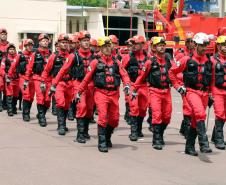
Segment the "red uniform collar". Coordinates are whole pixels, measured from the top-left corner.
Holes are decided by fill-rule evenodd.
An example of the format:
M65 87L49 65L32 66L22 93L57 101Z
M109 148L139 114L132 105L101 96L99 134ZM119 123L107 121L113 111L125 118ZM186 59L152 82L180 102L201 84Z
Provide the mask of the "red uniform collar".
M68 51L62 51L60 48L58 52L60 56L65 57L69 54Z
M24 50L23 53L25 56L31 56L33 52L31 51Z
M44 49L44 50L40 48L38 48L38 51L41 55L46 56L50 54L50 53L49 49Z
M82 57L86 57L91 55L90 49L86 50L85 50L82 48L81 47L78 51L80 56L81 54Z
M221 59L226 60L226 55L220 52L218 52L220 60Z

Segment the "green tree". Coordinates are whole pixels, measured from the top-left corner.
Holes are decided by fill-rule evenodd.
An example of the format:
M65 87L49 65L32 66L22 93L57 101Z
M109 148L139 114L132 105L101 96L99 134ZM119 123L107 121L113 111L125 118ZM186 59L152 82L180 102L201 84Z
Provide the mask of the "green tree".
M67 4L70 5L77 5L82 6L82 4L85 6L102 7L106 7L107 5L107 4L106 0L67 0ZM109 3L110 5L110 0Z

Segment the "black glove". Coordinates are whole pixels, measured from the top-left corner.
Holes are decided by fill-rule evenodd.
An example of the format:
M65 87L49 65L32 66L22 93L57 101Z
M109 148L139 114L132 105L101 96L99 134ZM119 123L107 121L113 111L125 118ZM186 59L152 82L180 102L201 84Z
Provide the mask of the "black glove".
M177 90L181 95L185 95L186 93L186 88L184 86L180 86Z
M48 96L50 96L54 93L56 92L56 85L51 85L50 90L48 94Z
M123 90L124 90L124 91L127 97L130 93L130 86L128 85L126 85Z
M211 97L213 96L209 96L208 103L208 107L211 108L214 102L213 98Z
M138 92L134 91L132 93L132 99L131 97L132 100L136 99L137 95L137 93Z
M27 81L26 79L23 84L23 89L26 90L27 86L28 88L29 83L28 79Z
M81 93L79 91L76 95L75 100L76 103L80 102L81 97Z

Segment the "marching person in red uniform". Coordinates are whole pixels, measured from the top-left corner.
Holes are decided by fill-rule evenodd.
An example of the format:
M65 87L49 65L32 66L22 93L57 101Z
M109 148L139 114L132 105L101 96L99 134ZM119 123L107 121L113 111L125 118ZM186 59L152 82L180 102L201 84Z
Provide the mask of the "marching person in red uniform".
M7 49L9 42L7 40L7 30L4 28L0 28L0 65L2 60L2 59L6 57ZM5 110L7 106L6 105L6 98L5 93L3 98L3 92L5 87L4 84L4 78L3 74L1 75L0 76L0 113L4 108Z
M112 48L111 41L109 37L104 37L99 39L98 40L98 44L101 48L100 58L96 59L91 63L89 67L89 71L86 76L82 82L79 86L78 92L76 96L77 100L82 99L83 93L87 87L89 83L93 80L95 86L94 97L98 112L98 148L100 152L108 152L108 147L112 147L111 138L114 128L118 127L119 117L119 94L120 80L122 79L125 85L124 89L128 92L130 88L129 84L130 82L129 78L126 71L122 66L120 62L112 56Z
M89 46L91 37L89 32L87 31L83 31L79 32L80 47L78 51L78 52L71 53L68 58L68 62L63 65L63 66L56 77L53 81L53 85L57 85L64 75L68 72L70 73L73 80L74 90L73 96L75 97L76 92L78 91L78 87L88 71L88 67L90 63L93 59L92 58L92 53L90 52L90 48ZM80 143L84 143L87 141L86 140L90 139L90 135L88 134L90 117L91 118L92 118L93 112L94 101L91 99L93 96L94 87L92 83L90 83L88 88L84 91L82 97L80 101L76 103L76 109L77 129L78 131L76 141ZM89 98L88 96L89 93Z
M98 54L100 51L100 47L99 47L96 39L92 38L90 40L90 45L91 53L92 51L94 55L98 55Z
M192 109L192 119L191 124L188 135L186 141L185 153L192 156L196 156L199 154L195 150L195 141L198 134L198 138L200 147L200 151L204 153L208 153L212 152L209 146L208 138L206 134L205 122L206 116L206 108L208 104L210 86L211 84L212 66L211 62L208 58L205 53L207 45L208 45L209 41L208 35L200 32L195 35L193 39L195 43L195 50L193 55L184 57L173 66L169 71L169 76L174 87L179 93L185 96L188 102ZM183 83L177 78L177 74L183 72Z
M122 58L122 57L119 51L119 41L116 35L109 35L110 40L111 38L112 46L112 55L121 62Z
M72 53L77 52L80 46L80 45L79 41L78 36L77 34L72 34L74 35L69 36L69 53ZM75 110L76 112L75 108L76 104L75 106L75 101L73 100L70 105L70 109L69 107L67 118L69 118L67 119L73 121L75 116Z
M158 150L162 150L162 146L165 144L163 138L164 132L169 123L170 123L172 110L172 105L170 85L170 81L168 75L168 71L171 66L171 58L169 58L165 51L165 41L163 37L155 37L152 44L156 49L156 54L152 57L150 61L147 61L142 69L141 73L138 77L134 85L136 93L138 86L143 83L147 79L149 87L150 104L152 111L153 138L153 148Z
M143 120L146 115L147 108L148 102L148 88L147 83L148 82L144 81L138 85L137 89L137 98L133 99L129 98L130 115L131 133L129 137L131 141L137 141L138 137L143 137L142 128L142 126ZM130 78L130 81L134 83L141 73L142 70L145 64L148 60L148 58L147 54L143 49L143 47L145 43L146 42L144 37L142 36L134 36L132 40L130 41L133 43L132 50L127 56L123 58L123 66L127 71L128 74Z
M187 101L185 96L182 96L183 104L183 118L179 133L180 132L185 138L186 138L188 134L188 130L189 130L191 120L192 110L190 106ZM175 62L179 61L179 60L185 56L191 56L189 55L193 54L194 48L194 43L192 39L194 35L192 32L188 32L186 33L185 48L181 48L176 51L174 55ZM181 73L177 74L177 76L182 82L183 76L183 75L184 74Z
M45 114L50 106L51 99L48 95L49 90L51 85L52 77L50 76L46 79L45 83L46 87L45 86L45 91L43 91L42 84L42 80L41 75L45 67L48 62L48 59L50 55L50 51L48 48L49 42L49 38L48 34L40 34L38 38L39 42L39 48L33 53L31 57L31 61L28 63L27 68L25 75L25 80L23 85L25 90L27 88L30 82L31 76L34 82L36 97L38 113L37 116L40 126L43 127L47 126Z
M14 44L11 43L8 45L6 59L5 57L2 61L3 76L5 77L5 83L6 99L8 116L13 116L13 114L17 114L17 107L16 109L17 102L19 95L20 88L19 87L19 75L17 71L11 76L11 79L8 74L10 67L14 64L16 60L15 59L17 55L16 50L16 48Z
M130 113L129 101L130 97L126 95L125 96L125 109L124 120L126 121L129 126L130 124L130 115L129 111ZM125 43L127 47L128 53L124 54L122 56L122 64L124 67L124 59L126 56L127 58L129 54L127 54L131 52L132 52L132 48L134 41L132 44L131 40L133 40L133 38L129 38L126 42L125 40Z
M33 47L34 43L32 39L25 39L23 43L25 50L17 55L15 59L15 63L13 63L9 70L8 75L9 78L12 79L15 73L19 72L19 84L21 92L22 92L23 106L22 114L24 122L25 121L30 121L30 111L34 97L35 92L34 85L32 78L29 79L29 84L27 88L25 89L24 90L23 86L25 79L26 67L29 62L30 62L31 56L33 53Z
M56 105L57 109L58 132L59 135L65 135L68 130L66 126L66 120L69 107L73 97L72 98L73 84L71 78L69 74L65 74L63 78L59 82L56 86L51 86L51 92L55 92ZM68 52L69 36L65 34L60 34L58 38L58 43L59 49L57 53L54 53L50 55L47 65L46 65L44 70L41 75L42 79L41 85L44 89L43 90L45 91L45 83L49 77L55 78L63 65L63 64L67 62L69 54Z
M212 94L214 102L215 122L215 127L214 127L211 141L214 142L216 148L223 150L225 149L224 137L223 130L224 124L226 120L226 72L225 68L226 54L226 36L219 36L216 41L217 45L217 49L218 51L211 59L213 65L212 68L213 77L212 86Z

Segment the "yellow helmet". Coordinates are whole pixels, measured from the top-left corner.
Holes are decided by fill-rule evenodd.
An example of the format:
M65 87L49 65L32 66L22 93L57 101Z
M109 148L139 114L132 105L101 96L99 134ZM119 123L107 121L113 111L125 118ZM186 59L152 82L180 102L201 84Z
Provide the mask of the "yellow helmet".
M216 41L217 44L225 43L226 41L226 36L224 35L222 35L218 37Z
M165 39L163 37L159 37L155 36L156 37L152 37L151 41L153 42L150 42L154 45L161 43L166 44Z
M110 44L111 43L111 39L109 37L105 36L98 39L98 46L102 46L106 44Z

